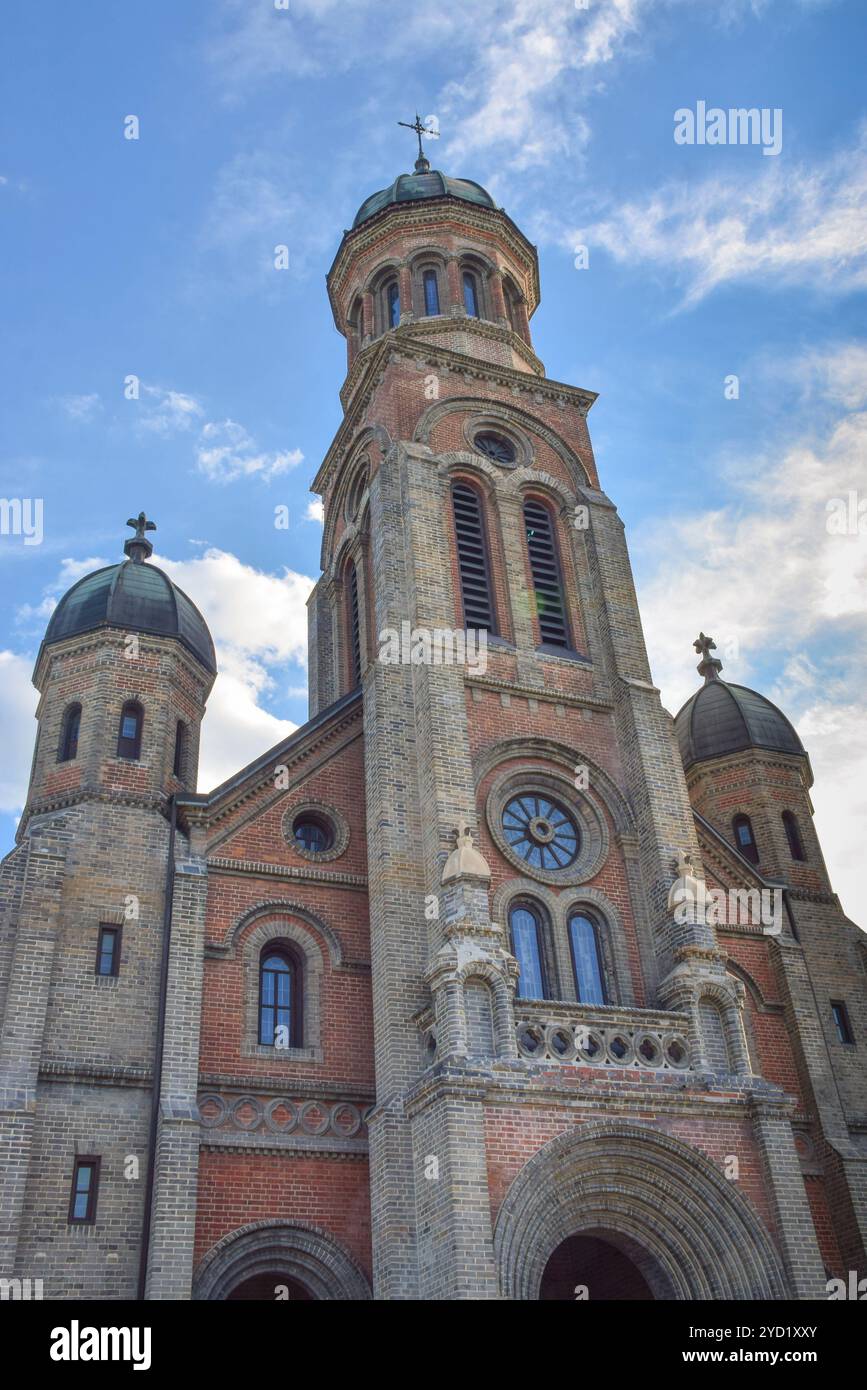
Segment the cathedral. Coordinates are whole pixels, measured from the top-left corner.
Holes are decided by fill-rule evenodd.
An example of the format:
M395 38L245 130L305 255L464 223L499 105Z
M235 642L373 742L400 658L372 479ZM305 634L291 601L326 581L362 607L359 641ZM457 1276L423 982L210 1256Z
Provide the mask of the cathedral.
M840 909L812 821L810 756L786 715L759 693L728 681L711 637L699 634L696 691L673 719L652 682L622 522L598 475L587 426L594 392L548 378L530 333L541 290L536 249L480 184L430 169L420 140L415 170L365 199L326 276L331 312L348 349L341 424L312 485L325 510L320 576L309 598L309 721L214 790L196 791L200 730L219 661L202 613L153 561L152 521L136 516L123 561L80 578L55 607L36 658L37 742L17 844L0 867L0 1279L39 1280L46 1300L818 1300L867 1270L867 938Z

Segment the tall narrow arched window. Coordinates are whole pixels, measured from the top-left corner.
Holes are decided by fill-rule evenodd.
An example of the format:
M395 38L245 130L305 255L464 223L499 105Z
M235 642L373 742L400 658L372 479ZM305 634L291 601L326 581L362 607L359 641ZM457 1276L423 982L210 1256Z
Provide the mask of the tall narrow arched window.
M512 906L509 915L509 920L512 952L521 968L517 987L517 997L529 999L542 999L547 997L541 938L541 920L535 909L526 904Z
M141 747L143 720L143 711L141 705L136 701L129 701L124 704L122 711L119 728L117 746L117 757L133 760L139 760L141 753Z
M734 817L732 825L736 847L744 857L754 864L759 864L759 853L750 818L744 814L739 814Z
M354 354L361 346L363 335L362 325L363 321L363 308L360 296L355 299L349 314L348 323L350 345Z
M518 293L513 283L507 277L503 283L504 298L509 325L514 332L520 332L520 321L518 311Z
M566 613L561 571L553 518L547 506L536 499L528 498L524 504L525 530L535 597L535 603L542 645L569 648L570 639Z
M476 318L480 317L478 283L476 276L470 271L463 271L463 292L465 309L468 315Z
M360 684L362 672L361 648L360 609L357 573L355 565L350 563L347 573L347 595L348 599L347 622L348 631L350 676L353 690Z
M397 280L390 280L385 288L386 322L388 328L394 328L398 326L400 321L400 294Z
M261 1046L272 1046L278 1049L302 1046L301 988L299 966L294 954L287 948L269 943L263 950L260 959L259 1015L258 1041Z
M790 853L793 860L804 861L806 857L801 838L797 819L791 811L786 810L782 814L782 819L788 842Z
M78 703L74 703L67 708L63 717L61 736L57 760L61 762L74 760L77 756L82 706Z
M185 774L187 734L186 726L182 720L178 720L176 724L176 730L173 763L173 773L176 778L183 781Z
M452 487L452 498L464 625L468 629L496 632L489 559L481 497L475 487L463 482L455 482Z
M568 927L576 993L578 1000L583 1003L606 1004L607 998L596 925L589 917L580 912L570 915Z
M426 269L423 274L424 312L426 316L434 316L440 313L438 278L436 270L432 269Z

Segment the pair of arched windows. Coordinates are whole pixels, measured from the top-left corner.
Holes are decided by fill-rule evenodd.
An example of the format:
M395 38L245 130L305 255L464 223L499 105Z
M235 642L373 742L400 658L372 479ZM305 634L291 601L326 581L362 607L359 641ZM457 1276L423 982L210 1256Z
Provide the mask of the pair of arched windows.
M746 814L740 813L734 817L732 824L733 833L736 845L742 855L755 865L759 863L759 850L751 820ZM804 862L806 857L797 819L792 811L786 810L780 813L791 857L795 861Z
M521 967L517 990L518 998L541 999L556 997L556 988L552 977L554 973L546 943L548 924L542 909L532 901L519 901L510 908L509 921L512 952ZM582 909L576 908L566 919L575 996L582 1003L602 1005L609 1001L597 922Z
M260 1046L274 1047L278 1050L303 1046L303 1030L302 969L296 953L288 944L271 942L261 952L259 966L258 1041Z
M452 500L464 625L469 629L485 630L493 634L498 632L495 609L488 540L483 500L476 486L461 479L452 485ZM546 502L534 497L529 497L524 500L523 511L527 556L532 579L540 641L542 648L571 649L572 643L566 608L565 592L554 518Z

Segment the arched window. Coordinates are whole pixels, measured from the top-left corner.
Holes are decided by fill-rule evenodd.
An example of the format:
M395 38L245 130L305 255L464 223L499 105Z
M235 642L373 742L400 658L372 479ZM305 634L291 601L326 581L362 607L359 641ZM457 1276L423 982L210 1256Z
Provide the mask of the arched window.
M176 778L183 780L185 775L187 732L186 726L182 720L178 720L176 724L176 731L173 762L173 773Z
M347 594L348 598L347 621L349 643L350 675L353 690L360 684L362 672L361 649L360 613L357 573L354 564L350 563L347 572Z
M542 645L569 648L570 642L559 557L552 515L546 505L532 497L524 501L525 530L534 590L537 615Z
M61 736L57 760L61 762L74 760L77 756L82 706L78 703L74 703L67 708L63 717Z
M518 291L510 279L504 277L503 286L504 298L509 325L514 332L520 332L520 320L518 310Z
M570 916L568 926L576 994L581 1003L605 1004L607 999L596 925L589 917L577 911Z
M744 857L754 864L759 864L759 854L750 818L744 814L739 814L734 817L732 825L736 846Z
M474 317L480 317L478 286L477 278L472 271L463 271L463 289L464 303L467 315Z
M117 746L117 757L133 760L139 760L141 753L141 744L143 720L143 711L141 705L135 701L129 701L124 704L121 715Z
M363 307L360 295L355 300L351 308L348 319L349 340L353 354L360 348L363 336L362 326L363 320Z
M386 323L387 328L394 328L398 326L400 321L400 296L398 283L396 279L388 282L385 289Z
M804 850L796 817L791 811L786 810L782 814L782 819L788 841L790 853L793 860L804 861L806 857Z
M436 270L429 267L423 273L424 315L429 316L439 315L440 309L438 278Z
M475 487L463 482L455 482L452 487L452 498L464 624L466 628L495 632L494 612L489 558L481 497Z
M278 1049L302 1046L301 988L299 967L294 953L286 947L270 943L263 949L260 960L259 1017L258 1041L261 1046L272 1046Z
M528 999L542 999L548 997L545 980L541 938L541 922L537 910L522 902L512 907L509 914L509 920L512 952L521 967L517 987L517 997Z

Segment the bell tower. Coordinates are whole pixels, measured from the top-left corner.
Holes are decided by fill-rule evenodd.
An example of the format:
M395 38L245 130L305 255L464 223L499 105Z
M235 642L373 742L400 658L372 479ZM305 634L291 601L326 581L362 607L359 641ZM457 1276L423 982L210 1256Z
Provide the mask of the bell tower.
M364 201L327 277L335 324L347 340L348 370L341 394L345 417L313 485L324 503L323 574L310 599L311 714L358 686L363 689L377 1104L370 1121L376 1296L380 1298L498 1298L486 1141L486 1095L523 1084L538 1105L544 1057L592 1064L600 1039L585 1027L562 1031L519 1002L530 997L654 1012L656 1032L646 1056L670 1072L703 1055L699 998L711 989L727 1017L735 1066L748 1070L738 995L708 926L674 919L667 899L680 855L701 872L694 820L670 719L651 678L623 531L615 506L601 489L586 421L595 393L549 379L534 349L529 324L540 298L537 251L480 185L430 170L418 118L419 154L414 170ZM623 1047L642 1045L636 1026Z

